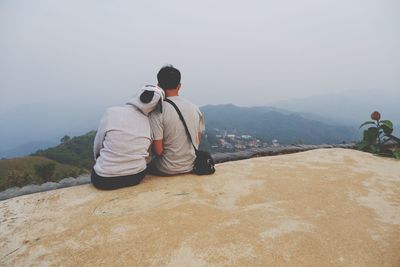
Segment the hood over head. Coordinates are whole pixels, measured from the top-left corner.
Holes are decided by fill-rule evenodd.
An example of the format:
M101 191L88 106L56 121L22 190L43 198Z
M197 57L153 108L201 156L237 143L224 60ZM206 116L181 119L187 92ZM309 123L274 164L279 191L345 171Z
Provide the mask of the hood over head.
M142 87L136 95L126 103L130 105L134 106L140 110L143 114L147 115L154 110L159 106L161 111L162 111L162 103L165 97L165 94L163 90L156 86L152 85L147 85L143 87Z

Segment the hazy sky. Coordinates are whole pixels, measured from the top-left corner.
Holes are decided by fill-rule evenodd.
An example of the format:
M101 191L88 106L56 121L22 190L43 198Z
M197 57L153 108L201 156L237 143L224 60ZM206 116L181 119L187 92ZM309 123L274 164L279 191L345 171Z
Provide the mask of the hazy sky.
M156 81L156 73L163 64L171 63L182 71L182 95L199 105L223 103L233 103L241 105L261 105L288 98L305 96L349 90L400 90L400 0L337 0L213 1L209 0L197 1L180 0L164 1L130 1L38 0L32 1L0 0L0 112L20 104L51 102L67 105L75 103L122 103L143 84Z

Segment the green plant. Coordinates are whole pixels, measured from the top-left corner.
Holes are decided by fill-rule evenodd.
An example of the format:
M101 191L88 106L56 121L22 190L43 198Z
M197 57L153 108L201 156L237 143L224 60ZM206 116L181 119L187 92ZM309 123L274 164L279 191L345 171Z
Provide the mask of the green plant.
M67 135L66 135L60 139L61 144L62 143L65 143L69 141L70 139L71 141L71 137Z
M381 115L378 111L374 111L371 115L372 121L367 121L361 124L360 128L367 126L371 126L363 132L363 139L357 146L358 149L380 155L387 156L391 156L400 159L400 139L392 134L394 129L393 124L390 120L381 120Z
M49 182L52 177L54 173L56 165L54 162L50 162L48 163L47 163L39 165L35 165L35 171L37 176L41 177L44 182Z

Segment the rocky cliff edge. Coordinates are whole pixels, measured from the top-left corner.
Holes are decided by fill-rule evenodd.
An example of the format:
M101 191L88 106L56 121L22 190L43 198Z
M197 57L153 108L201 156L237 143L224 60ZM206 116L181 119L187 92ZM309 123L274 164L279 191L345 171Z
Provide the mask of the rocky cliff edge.
M283 266L400 266L400 163L396 160L378 157L354 150L334 148L316 150L273 157L263 157L219 164L215 175L209 176L184 175L172 177L148 177L139 186L106 192L97 190L89 184L17 197L0 202L0 266L58 265L71 266Z

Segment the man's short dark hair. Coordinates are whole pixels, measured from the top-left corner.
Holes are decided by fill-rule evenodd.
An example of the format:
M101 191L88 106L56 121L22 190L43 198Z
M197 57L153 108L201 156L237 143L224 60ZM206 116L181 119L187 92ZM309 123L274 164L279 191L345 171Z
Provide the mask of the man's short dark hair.
M164 90L173 89L177 88L177 87L180 82L181 78L181 74L179 70L175 68L171 65L167 65L163 67L162 67L158 73L157 75L158 83L159 87L160 87Z

